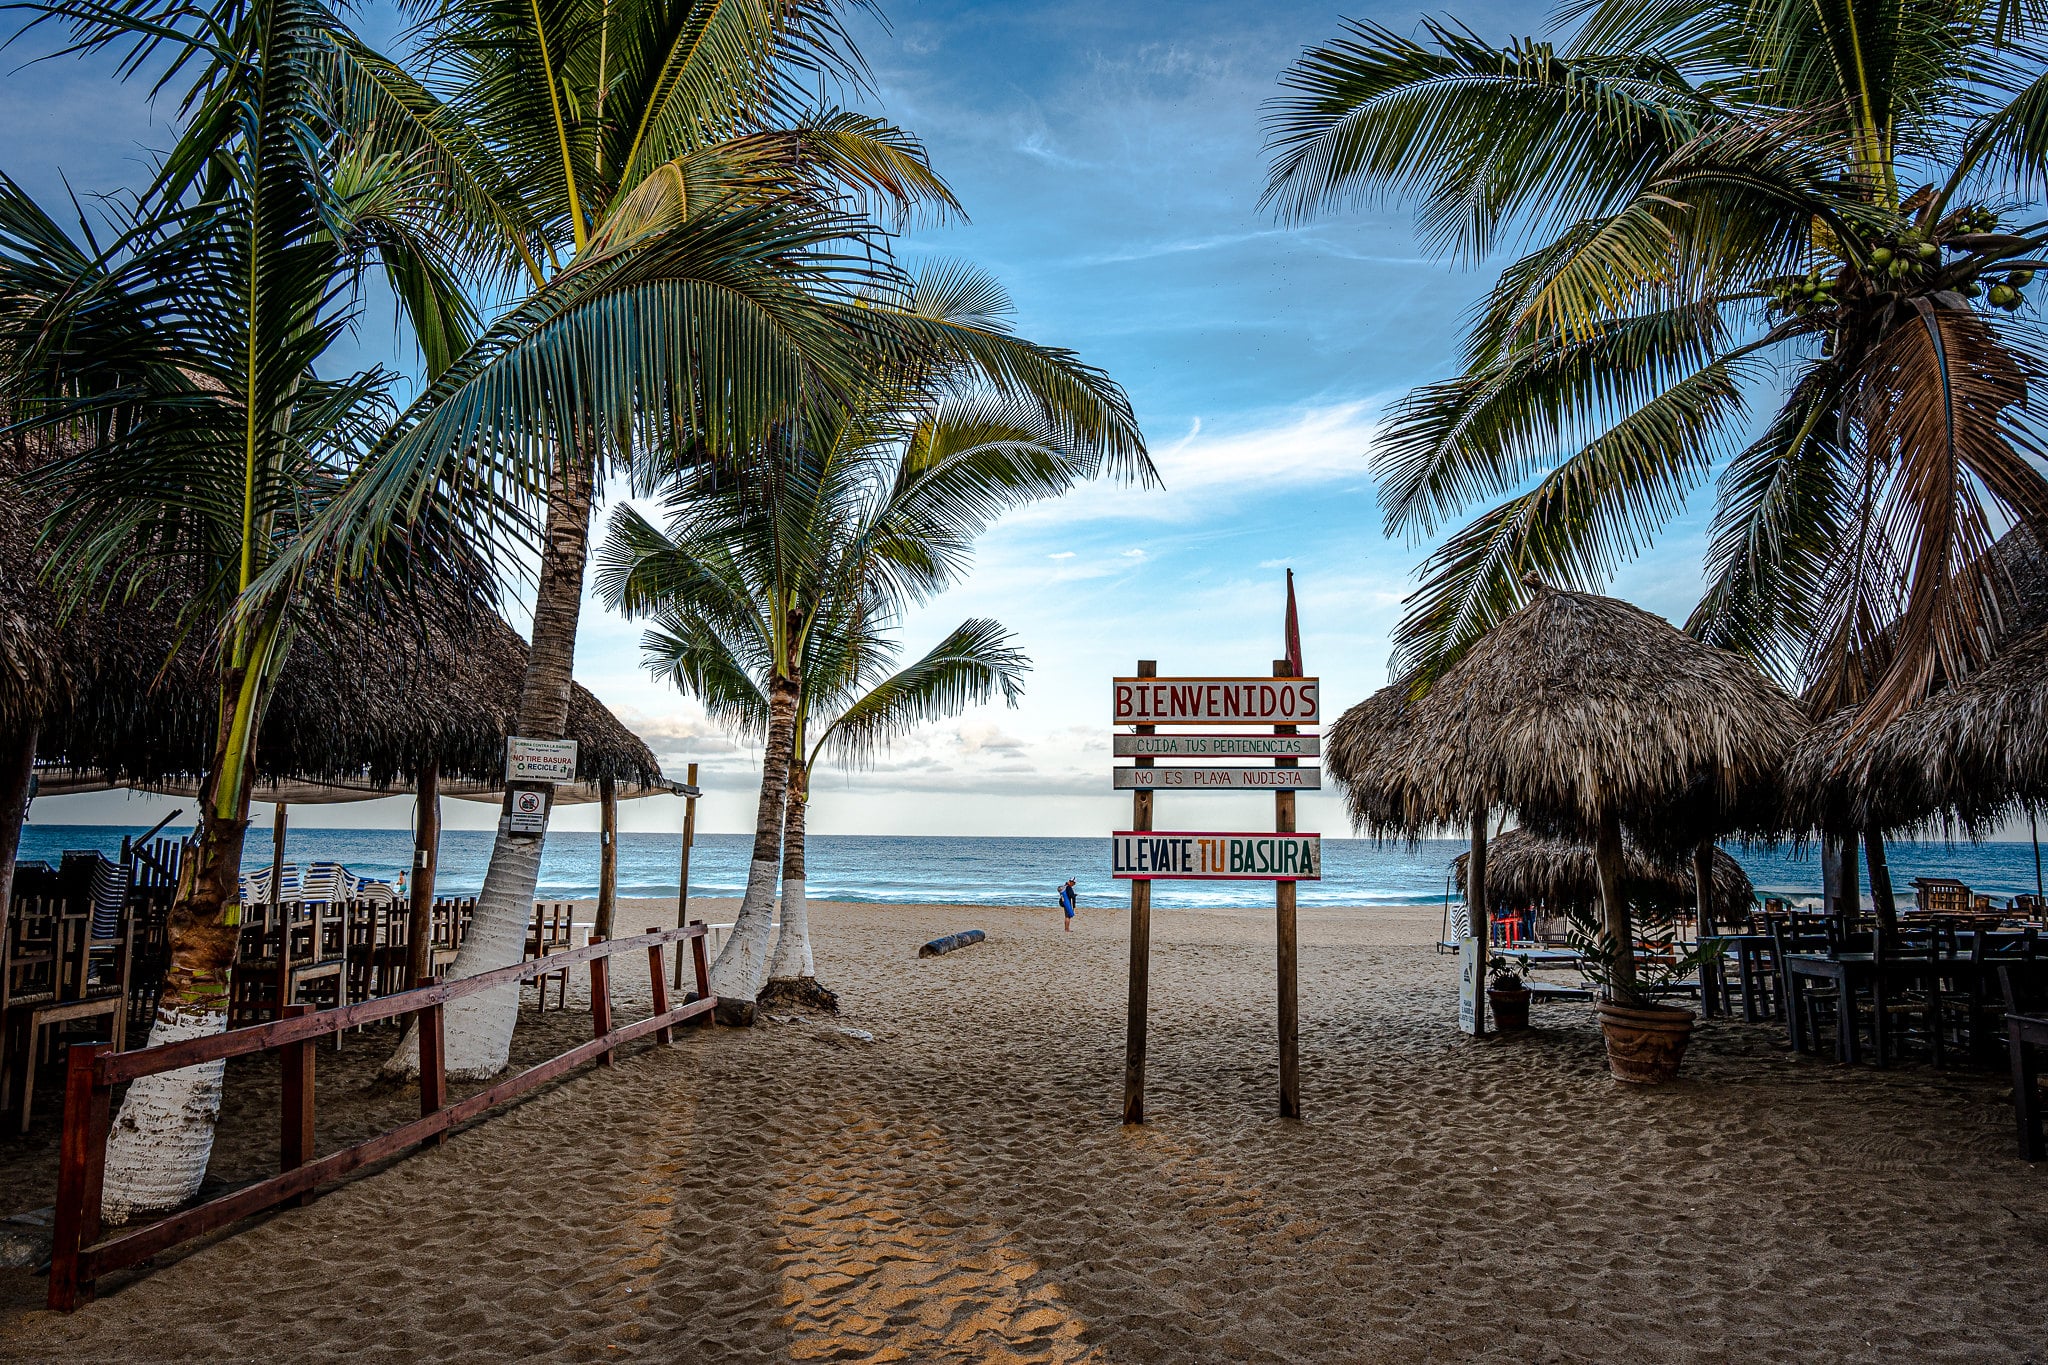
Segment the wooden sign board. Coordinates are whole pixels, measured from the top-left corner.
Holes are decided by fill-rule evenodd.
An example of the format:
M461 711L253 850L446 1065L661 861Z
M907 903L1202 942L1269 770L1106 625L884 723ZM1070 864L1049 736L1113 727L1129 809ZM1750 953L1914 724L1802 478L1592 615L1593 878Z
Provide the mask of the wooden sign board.
M1245 758L1316 757L1321 754L1321 737L1316 735L1256 734L1114 734L1113 738L1113 757L1153 756L1158 757Z
M578 745L574 739L544 740L516 737L507 737L507 782L571 783L575 780Z
M1269 790L1320 790L1320 768L1212 767L1119 767L1113 769L1113 790L1184 790L1188 791Z
M1177 831L1121 831L1112 835L1112 878L1128 880L1228 880L1283 881L1321 880L1320 834L1232 833Z
M1113 680L1114 723L1118 725L1226 725L1230 724L1299 725L1319 723L1320 684L1317 678L1196 677L1166 678L1120 677Z

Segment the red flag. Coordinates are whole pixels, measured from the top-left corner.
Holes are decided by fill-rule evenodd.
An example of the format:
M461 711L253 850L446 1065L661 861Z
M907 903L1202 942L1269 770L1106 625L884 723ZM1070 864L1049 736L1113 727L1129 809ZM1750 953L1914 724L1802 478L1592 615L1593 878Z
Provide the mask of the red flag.
M1297 677L1305 676L1303 664L1299 625L1292 570L1287 569L1287 596L1285 618L1285 649L1291 675Z

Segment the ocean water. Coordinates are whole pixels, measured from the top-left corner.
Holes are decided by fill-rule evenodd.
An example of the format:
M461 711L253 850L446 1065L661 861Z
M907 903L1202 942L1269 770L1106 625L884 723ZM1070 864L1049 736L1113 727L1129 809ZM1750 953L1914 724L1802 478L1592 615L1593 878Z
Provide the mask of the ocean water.
M887 903L1054 904L1058 885L1073 876L1084 907L1127 904L1127 887L1109 878L1107 838L1030 838L814 836L808 842L808 890L814 898ZM1426 841L1417 847L1325 838L1323 881L1300 885L1301 904L1354 906L1432 904L1444 899L1451 860L1465 848L1461 841ZM2028 843L1945 844L1900 842L1888 848L1892 876L1902 894L1916 875L1955 876L1986 894L2004 897L2036 890L2035 849ZM288 835L288 861L337 860L361 875L395 881L410 863L410 835L404 831L294 827ZM620 840L620 891L623 896L674 897L679 881L679 836L628 832ZM541 868L540 893L545 898L588 898L596 895L599 846L596 833L550 834ZM743 890L752 836L700 835L692 856L691 891L694 896L738 896ZM1734 849L1762 892L1796 899L1819 895L1818 856ZM21 858L54 860L66 849L94 849L117 854L122 836L142 834L141 828L30 823L23 831ZM438 887L443 894L472 894L480 887L492 840L489 831L445 831ZM1157 882L1153 902L1162 906L1261 906L1273 903L1270 884L1241 882ZM252 831L245 865L265 868L272 857L267 832Z

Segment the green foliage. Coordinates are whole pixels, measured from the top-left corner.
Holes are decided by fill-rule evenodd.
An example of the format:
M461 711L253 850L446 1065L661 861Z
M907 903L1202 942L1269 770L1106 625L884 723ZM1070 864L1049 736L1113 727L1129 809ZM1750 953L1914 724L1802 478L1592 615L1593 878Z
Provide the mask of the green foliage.
M1429 677L1525 600L1524 577L1595 588L1661 530L1716 465L1722 465L1705 594L1691 626L1831 702L1872 701L1874 720L1915 700L1939 660L1956 669L1986 656L1998 623L1986 528L2002 520L2048 519L2033 388L2044 344L2027 292L2048 248L2048 223L2013 222L2006 202L2038 198L2048 157L2048 70L2042 14L2026 6L1852 0L1820 6L1728 0L1576 0L1556 14L1572 41L1487 43L1465 29L1425 20L1416 39L1365 23L1300 58L1269 107L1269 203L1289 219L1382 198L1412 201L1426 246L1474 262L1520 244L1472 321L1461 374L1417 389L1395 410L1373 456L1388 530L1428 539L1477 501L1494 506L1437 545L1396 636L1395 671ZM1889 645L1876 638L1888 606L1904 617ZM1758 437L1751 406L1779 406Z
M946 263L923 273L905 291L903 308L950 328L971 328L1023 356L1008 388L995 387L988 371L957 359L942 333L906 364L876 369L846 404L778 429L764 447L677 472L667 490L669 524L660 529L632 507L619 509L598 559L596 590L608 604L654 623L643 642L648 669L701 700L720 723L747 736L765 734L772 680L791 679L798 687L797 751L806 769L826 752L850 763L868 761L893 737L999 693L1014 705L1029 663L1000 624L967 620L918 660L899 668L895 628L906 608L941 591L966 569L974 539L1004 511L1057 494L1103 471L1115 434L1092 435L1060 416L1058 360L1029 356L1036 349L1007 335L1008 299L988 275ZM1047 371L1052 395L1031 392L1028 376Z
M1486 957L1489 989L1510 992L1526 989L1526 966L1518 960L1493 952Z
M1676 940L1676 930L1670 916L1646 912L1648 907L1631 907L1637 943L1625 946L1606 937L1597 920L1598 909L1574 908L1567 917L1567 945L1580 956L1580 974L1606 998L1624 1004L1641 1004L1663 988L1697 974L1705 964L1719 961L1729 948L1726 939L1708 938L1681 952ZM1619 970L1624 950L1634 955L1628 973Z

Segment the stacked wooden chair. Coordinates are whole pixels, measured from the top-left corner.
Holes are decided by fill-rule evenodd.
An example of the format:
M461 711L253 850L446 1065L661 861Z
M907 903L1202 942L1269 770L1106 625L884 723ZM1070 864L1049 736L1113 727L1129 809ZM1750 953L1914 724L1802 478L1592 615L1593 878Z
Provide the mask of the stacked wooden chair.
M55 1056L59 1035L79 1023L96 1022L95 1034L125 1047L132 957L129 921L118 914L108 926L111 935L102 939L95 931L95 916L84 906L74 913L67 901L15 901L0 940L0 1064L0 1108L11 1114L18 1132L28 1131L38 1067Z

